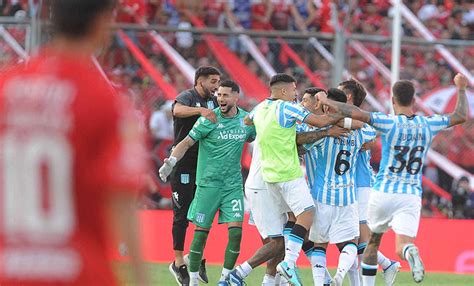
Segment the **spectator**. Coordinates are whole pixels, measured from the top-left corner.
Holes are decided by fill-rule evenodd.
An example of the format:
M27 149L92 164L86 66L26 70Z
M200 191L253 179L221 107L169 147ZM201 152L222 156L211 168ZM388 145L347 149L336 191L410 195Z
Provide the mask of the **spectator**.
M150 119L149 126L152 136L155 141L155 145L160 143L163 140L172 140L174 135L173 130L171 108L174 101L168 100L158 110L154 111Z
M224 3L224 9L226 17L230 20L237 25L239 25L245 29L250 29L252 24L252 0L230 0L225 2Z
M466 217L470 211L469 210L468 202L470 189L469 183L469 179L463 175L459 180L451 191L452 195L452 200L451 217L459 219L466 218Z
M315 27L316 14L316 10L313 2L309 0L296 0L293 5L290 6L290 10L293 17L293 30L307 31Z
M253 0L252 3L252 29L259 30L265 30L269 29L269 25L274 9L274 7L271 1L272 0Z
M3 14L6 16L15 16L17 12L22 11L23 11L23 14L27 9L27 4L23 2L25 1L16 0L12 0L8 1L6 0L2 0L6 2L3 6L4 6L4 10Z

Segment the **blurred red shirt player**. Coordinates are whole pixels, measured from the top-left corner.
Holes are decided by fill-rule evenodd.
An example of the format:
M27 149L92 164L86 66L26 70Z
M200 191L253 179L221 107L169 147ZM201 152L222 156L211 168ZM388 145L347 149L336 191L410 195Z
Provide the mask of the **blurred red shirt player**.
M115 94L92 60L93 53L104 44L109 36L115 0L55 0L51 3L56 37L52 44L22 67L17 67L0 77L0 285L115 285L116 281L106 256L111 231L119 230L128 246L135 274L139 273L137 231L133 227L134 219L132 203L139 176L145 168L141 155L142 149L141 136L125 106Z

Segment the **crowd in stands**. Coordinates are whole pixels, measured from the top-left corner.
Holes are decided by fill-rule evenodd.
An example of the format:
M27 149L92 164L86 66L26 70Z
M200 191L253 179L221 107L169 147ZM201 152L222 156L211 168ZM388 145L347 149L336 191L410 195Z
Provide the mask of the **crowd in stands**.
M355 1L301 0L119 0L120 4L116 12L116 21L124 23L149 23L183 29L193 27L192 15L202 19L207 26L222 29L229 28L228 20L246 29L333 33L335 29L331 16L332 9L337 9L339 26L346 20L348 33L376 35L387 37L391 35L392 10L389 0L359 0L355 8L350 5ZM170 101L166 101L162 92L137 62L121 40L116 38L110 49L100 58L110 79L130 94L137 108L145 112L150 133L154 140L154 145L159 147L154 150L155 161L160 165L160 157L171 142L172 134L169 109ZM474 40L474 2L467 0L405 0L404 3L438 39ZM438 87L451 85L455 71L432 46L403 44L400 77L416 80L418 94L422 95ZM467 187L457 187L464 182L455 182L442 170L431 165L426 167L425 174L453 196L452 202L444 201L429 190L425 192L424 205L424 215L432 215L432 206L437 206L445 216L474 218L474 192ZM434 149L473 174L474 159L474 122L472 118L466 125L445 132L433 144ZM193 66L210 65L219 67L226 77L225 71L207 46L202 34L186 32L160 34ZM161 50L144 32L126 32L158 70L179 92L192 86ZM348 44L346 66L350 73L364 84L371 93L385 99L389 92L389 82L368 62ZM286 56L274 38L254 37L254 41L261 52L277 71L291 74L298 79L300 91L311 84L303 69ZM306 42L293 39L285 39L326 87L330 87L331 64ZM242 44L234 37L218 36L262 82L266 83L269 79ZM385 43L364 41L364 46L388 68L391 63L391 41ZM474 47L451 47L447 48L474 74ZM0 13L13 16L21 10L27 11L27 0L0 0ZM421 34L408 23L403 21L403 35L422 39ZM258 102L251 98L243 98L240 103L245 108L250 109ZM332 48L330 42L322 42L328 49ZM372 108L368 105L363 105L367 110ZM448 144L455 139L457 144Z

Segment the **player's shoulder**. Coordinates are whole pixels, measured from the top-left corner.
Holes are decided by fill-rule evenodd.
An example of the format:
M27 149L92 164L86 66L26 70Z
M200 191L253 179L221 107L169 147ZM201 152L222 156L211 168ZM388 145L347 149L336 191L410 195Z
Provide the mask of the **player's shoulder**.
M198 96L195 90L196 89L188 89L179 93L176 98L175 101L181 104L188 105L188 104L191 105L197 102L197 96Z
M195 90L193 89L189 89L185 90L181 92L177 95L177 98L194 98L196 94L195 95Z
M362 126L361 131L366 132L376 132L375 128L370 125L366 123Z
M249 113L249 112L240 107L237 107L238 111L238 116L241 118L245 118Z

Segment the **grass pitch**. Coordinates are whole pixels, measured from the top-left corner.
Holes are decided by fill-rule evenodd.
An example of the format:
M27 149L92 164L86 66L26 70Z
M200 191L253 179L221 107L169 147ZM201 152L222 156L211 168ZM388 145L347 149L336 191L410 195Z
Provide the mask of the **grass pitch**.
M398 274L395 285L399 286L410 285L420 285L431 286L444 285L455 286L474 285L474 275L460 275L452 274L426 273L424 281L420 284L416 284L413 280L410 272L405 272L403 271ZM146 265L151 281L151 285L166 286L173 286L177 285L174 279L169 272L167 264L150 264L152 263ZM249 277L245 280L248 286L260 286L264 273L264 267L259 267L253 271ZM221 266L207 265L210 284L200 284L203 285L208 285L212 286L217 285L221 271ZM127 264L119 264L117 267L117 272L123 282L123 285L131 286L136 284L130 283L129 268ZM304 285L309 286L313 285L312 280L311 269L307 268L300 269L300 274ZM385 285L379 270L376 284L381 286ZM349 285L347 276L344 283L344 286ZM334 269L330 272L334 274Z

